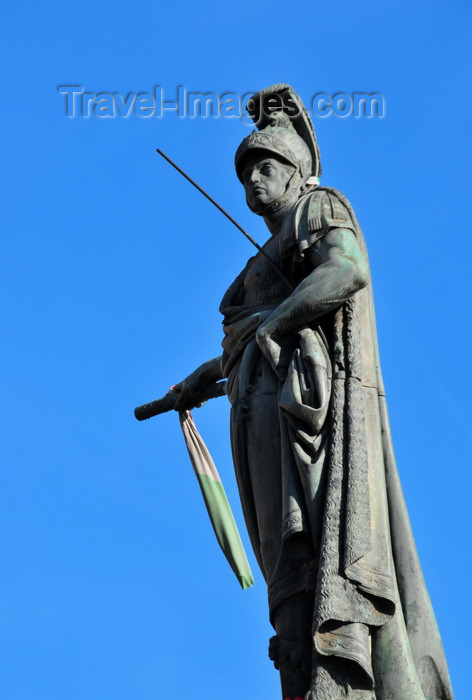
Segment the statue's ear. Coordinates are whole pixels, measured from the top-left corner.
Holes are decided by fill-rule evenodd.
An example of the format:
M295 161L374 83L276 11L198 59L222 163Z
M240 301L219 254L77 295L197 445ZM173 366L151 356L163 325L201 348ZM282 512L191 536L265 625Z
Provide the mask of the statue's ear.
M312 157L312 176L319 178L321 174L321 163L320 154L313 123L298 94L287 84L277 84L264 89L258 92L249 99L246 104L246 109L260 131L271 123L271 114L282 112L287 115L298 134L309 147Z

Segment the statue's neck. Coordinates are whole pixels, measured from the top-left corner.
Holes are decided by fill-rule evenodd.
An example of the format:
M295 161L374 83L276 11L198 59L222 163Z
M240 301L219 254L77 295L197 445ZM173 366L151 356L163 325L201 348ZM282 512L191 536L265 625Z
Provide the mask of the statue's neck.
M292 200L275 212L269 215L263 217L270 232L272 236L277 234L280 230L286 218L291 212L295 206L296 202L295 200Z

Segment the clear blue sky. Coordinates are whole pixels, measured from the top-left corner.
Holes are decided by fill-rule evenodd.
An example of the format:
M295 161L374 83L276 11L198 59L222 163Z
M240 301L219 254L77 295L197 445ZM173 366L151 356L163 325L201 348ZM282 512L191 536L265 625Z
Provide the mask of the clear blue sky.
M265 587L245 535L232 469L228 433L228 406L224 398L195 411L196 422L215 459L240 526L256 578L256 586L242 593L215 542L184 447L176 413L139 424L131 413L136 405L159 397L201 362L220 353L219 299L253 250L237 231L154 152L159 146L179 162L262 243L267 235L262 221L248 211L232 166L235 148L250 129L241 119L181 118L169 111L163 118L68 118L57 85L81 85L88 92L148 92L160 84L171 101L179 84L192 91L246 93L282 81L292 84L306 102L316 93L380 92L386 99L384 119L319 118L315 120L324 166L323 184L335 186L350 198L366 235L373 272L381 355L399 467L423 567L441 630L457 700L470 698L470 587L471 355L470 130L470 6L456 1L287 3L192 3L120 2L18 2L3 4L2 39L3 226L1 291L2 321L2 469L0 493L0 697L4 700L126 700L278 698L278 677L265 655L269 636Z

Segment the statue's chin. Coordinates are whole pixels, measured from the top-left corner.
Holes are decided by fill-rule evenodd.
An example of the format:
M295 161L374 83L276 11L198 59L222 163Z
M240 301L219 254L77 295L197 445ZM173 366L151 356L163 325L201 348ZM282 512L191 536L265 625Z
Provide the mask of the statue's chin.
M263 215L267 208L271 206L276 200L267 201L263 201L259 198L255 198L253 201L249 201L246 197L246 201L248 206L252 212L259 215Z

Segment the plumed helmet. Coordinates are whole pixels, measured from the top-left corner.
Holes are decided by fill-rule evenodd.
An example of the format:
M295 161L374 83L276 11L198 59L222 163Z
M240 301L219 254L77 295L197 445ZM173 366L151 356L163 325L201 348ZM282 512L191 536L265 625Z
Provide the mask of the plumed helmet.
M267 157L274 156L295 167L300 173L303 184L307 181L312 173L312 158L310 150L306 143L298 134L288 118L282 113L273 113L270 124L260 131L254 131L242 141L235 155L235 166L238 177L242 183L242 174L246 160L249 156L258 151L265 152Z

